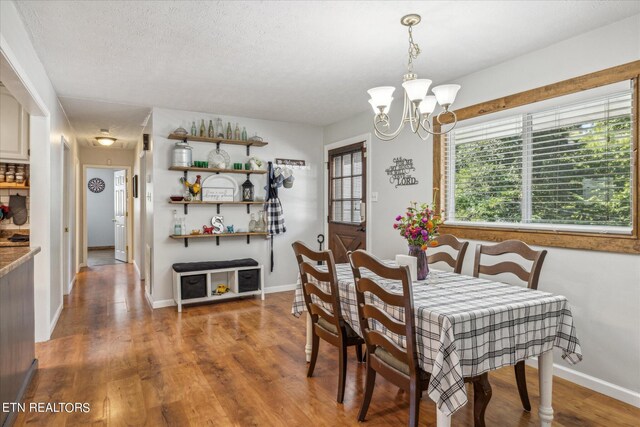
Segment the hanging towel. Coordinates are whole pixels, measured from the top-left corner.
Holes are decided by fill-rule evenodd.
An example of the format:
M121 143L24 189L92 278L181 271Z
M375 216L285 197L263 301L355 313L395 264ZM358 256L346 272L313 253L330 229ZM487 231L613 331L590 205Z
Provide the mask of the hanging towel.
M26 202L27 198L23 196L17 194L15 195L11 195L9 199L9 206L13 214L13 223L16 225L22 225L26 223L28 218L28 211L26 206Z
M270 260L271 262L270 271L273 272L274 266L273 241L273 235L285 233L286 229L284 221L284 217L282 205L278 197L278 183L274 173L272 162L268 162L268 196L265 205L265 209L267 214L268 228L267 230L270 236Z

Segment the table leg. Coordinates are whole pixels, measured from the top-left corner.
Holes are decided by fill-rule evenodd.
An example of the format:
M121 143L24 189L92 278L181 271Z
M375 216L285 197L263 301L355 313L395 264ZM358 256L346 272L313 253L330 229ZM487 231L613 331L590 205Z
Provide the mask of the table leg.
M538 356L539 390L540 394L539 413L540 425L544 427L552 425L553 416L552 399L553 366L553 354L551 350Z
M310 362L311 358L312 347L313 329L313 325L311 317L311 316L307 311L306 332L306 343L305 347L306 359L307 362Z
M437 408L437 427L450 427L451 425L451 416L449 415L445 415L441 410Z

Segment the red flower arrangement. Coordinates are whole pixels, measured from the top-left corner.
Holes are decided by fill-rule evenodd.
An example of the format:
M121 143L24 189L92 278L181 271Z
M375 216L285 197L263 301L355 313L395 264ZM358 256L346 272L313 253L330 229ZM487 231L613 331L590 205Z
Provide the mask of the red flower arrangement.
M442 222L441 216L436 214L434 210L430 209L428 205L424 203L419 205L412 201L405 214L396 216L393 228L398 230L401 236L407 240L410 246L414 246L426 250L428 246L437 246L438 229Z

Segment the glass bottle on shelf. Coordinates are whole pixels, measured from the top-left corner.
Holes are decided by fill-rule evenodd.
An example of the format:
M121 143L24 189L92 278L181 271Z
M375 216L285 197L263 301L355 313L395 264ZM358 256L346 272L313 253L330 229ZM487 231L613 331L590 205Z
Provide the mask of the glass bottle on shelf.
M240 140L241 136L240 128L238 123L237 122L235 127L234 134L234 139L236 140Z
M173 210L173 234L176 235L182 235L182 224L180 220L177 215L177 210Z
M255 217L255 213L251 213L251 220L250 220L248 228L249 232L255 232L256 230L256 225L257 223Z
M248 137L247 134L246 127L243 127L241 135L241 140L243 141L247 141Z
M204 119L201 120L200 133L199 137L205 137L206 135L206 130L205 126Z
M221 118L217 118L216 121L216 135L214 135L218 138L224 138L224 127Z
M192 136L196 136L197 132L196 128L195 121L192 122L191 130L191 134Z
M266 230L266 223L264 219L264 212L259 210L258 214L258 218L256 224L256 232L265 232Z
M226 133L226 139L232 139L232 129L231 124L229 121L227 126Z
M187 234L186 222L186 218L184 217L183 216L180 220L182 235L187 235L188 233Z
M212 120L209 120L208 133L207 137L208 136L210 138L214 138L215 136L215 132Z

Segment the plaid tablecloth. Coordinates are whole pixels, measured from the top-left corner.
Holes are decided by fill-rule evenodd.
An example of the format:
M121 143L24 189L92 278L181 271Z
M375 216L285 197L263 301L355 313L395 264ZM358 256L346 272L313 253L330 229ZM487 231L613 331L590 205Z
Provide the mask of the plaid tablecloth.
M412 283L416 320L417 344L420 366L432 376L427 392L441 411L448 415L453 413L468 402L463 379L497 369L549 351L555 346L562 350L562 357L573 365L582 360L581 350L573 322L572 314L565 297L498 282L435 270L431 270L426 280ZM343 318L360 334L353 274L348 264L336 264ZM401 282L381 279L365 269L361 275L373 278L390 292L402 293ZM299 316L306 308L299 281L292 306L292 314ZM388 306L376 298L374 303L396 319L404 320L404 310ZM403 339L385 330L390 337L404 347ZM394 261L384 261L387 265L396 266Z

